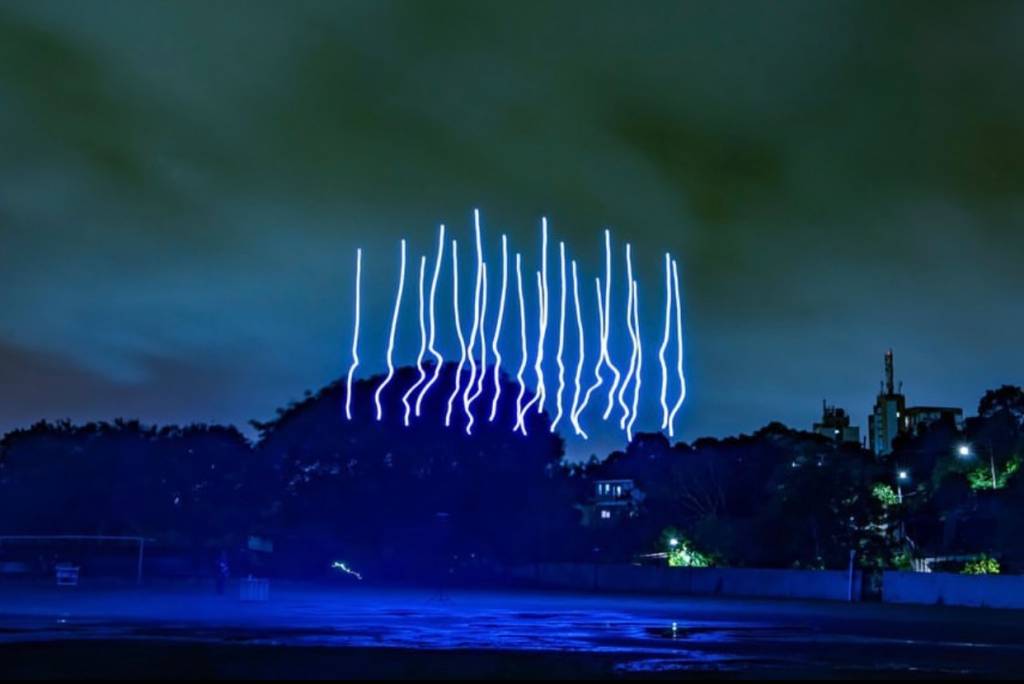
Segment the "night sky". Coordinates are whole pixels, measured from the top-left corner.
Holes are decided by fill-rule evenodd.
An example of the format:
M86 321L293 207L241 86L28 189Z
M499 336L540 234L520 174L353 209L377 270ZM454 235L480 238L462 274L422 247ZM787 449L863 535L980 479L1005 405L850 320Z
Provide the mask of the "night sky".
M1024 274L1024 4L989 2L473 3L45 2L0 2L0 431L45 418L97 419L124 416L159 422L228 421L242 425L345 374L349 360L354 249L364 247L367 271L364 371L381 371L400 237L410 238L410 264L433 247L439 221L455 232L469 266L472 209L480 207L493 269L502 231L535 269L541 215L584 268L588 307L600 264L603 227L636 250L645 340L660 337L661 257L669 249L681 259L689 397L680 416L681 438L749 432L773 419L810 428L824 397L848 409L863 427L881 376L883 351L892 346L910 404L960 405L971 413L985 388L1024 381ZM396 358L409 362L418 346L412 297L405 300ZM620 432L605 427L587 444L569 443L573 455L602 454L624 442ZM656 394L649 393L638 428L657 428Z

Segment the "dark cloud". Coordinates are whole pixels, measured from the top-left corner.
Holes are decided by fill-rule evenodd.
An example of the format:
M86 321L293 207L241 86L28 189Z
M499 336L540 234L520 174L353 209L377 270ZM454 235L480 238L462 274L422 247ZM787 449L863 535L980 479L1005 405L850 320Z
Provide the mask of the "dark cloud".
M42 416L140 415L148 419L268 416L274 407L337 376L347 364L351 250L363 245L379 285L368 290L368 339L383 339L398 237L408 235L414 255L430 249L436 224L443 220L467 239L470 208L483 207L492 249L500 229L532 260L541 213L593 277L605 224L637 248L650 339L657 335L658 259L667 248L683 258L692 393L684 414L685 436L750 430L776 417L797 425L810 423L824 394L862 416L875 390L881 351L892 345L914 401L971 405L987 386L1020 381L1019 310L1024 126L1022 6L1017 3L550 3L467 3L55 2L6 3L0 14L0 308L0 362L5 386L47 388L0 417L4 427ZM405 359L416 347L411 318L398 343ZM599 451L619 439L609 430L593 448ZM366 369L380 370L382 359L370 354Z

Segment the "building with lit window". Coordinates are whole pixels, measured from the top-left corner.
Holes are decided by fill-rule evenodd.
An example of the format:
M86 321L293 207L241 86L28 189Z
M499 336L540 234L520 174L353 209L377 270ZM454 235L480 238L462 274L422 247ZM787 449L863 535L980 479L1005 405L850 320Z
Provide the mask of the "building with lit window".
M583 515L582 523L586 526L614 524L623 519L637 516L638 505L643 497L641 492L636 488L633 479L606 479L595 481L595 491L592 499L579 507Z
M860 427L850 425L850 417L844 409L828 404L823 400L823 412L821 421L813 424L814 432L838 443L847 443L860 444Z
M902 435L916 435L936 424L944 422L959 430L963 430L963 412L961 408L924 406L908 408L902 389L902 382L897 389L894 379L894 368L893 353L890 349L885 356L885 377L868 422L869 438L869 445L875 456L884 457L891 453L894 439Z

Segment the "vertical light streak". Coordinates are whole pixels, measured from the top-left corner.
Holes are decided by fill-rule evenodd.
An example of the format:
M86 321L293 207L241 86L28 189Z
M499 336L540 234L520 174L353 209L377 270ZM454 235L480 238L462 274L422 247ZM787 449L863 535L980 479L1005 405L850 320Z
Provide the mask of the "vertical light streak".
M631 443L633 432L633 427L637 419L638 411L638 404L641 387L641 377L643 357L639 319L638 290L638 283L634 280L632 286L633 312L633 328L636 339L637 359L634 380L632 406L632 414L626 426L627 440Z
M450 426L453 403L460 390L461 374L466 361L467 349L460 322L458 288L458 272L457 241L452 239L453 289L453 306L455 327L460 347L460 359L455 372L454 388L449 398L445 418L445 427Z
M538 273L539 330L535 363L536 387L535 394L524 410L536 403L538 413L543 412L546 395L546 388L543 368L544 354L544 348L548 323L548 279L547 274L548 236L547 219L542 217L542 246L541 269Z
M521 360L516 377L519 385L519 391L516 404L517 419L513 430L520 430L524 436L527 434L523 417L523 400L526 389L524 381L524 373L528 363L528 355L525 301L522 278L521 261L521 255L516 253L516 274L519 309L521 348Z
M663 338L658 353L661 375L660 393L659 398L662 411L662 418L661 429L667 429L669 421L669 408L667 402L668 372L665 355L671 336L671 316L673 297L672 291L671 262L670 255L666 251L665 258L665 297L666 295Z
M550 432L554 432L563 415L563 394L565 387L565 367L563 361L565 330L566 298L567 279L566 274L565 249L564 242L559 241L560 272L560 306L558 340L556 355L556 362L558 370L558 386L556 396L556 414L550 426Z
M486 334L486 329L488 294L488 271L487 262L483 263L483 279L481 305L481 316L479 336L480 342L480 369L477 378L477 385L473 394L470 398L470 404L477 399L482 392L487 370L487 354L488 346Z
M470 435L475 419L470 406L481 394L486 373L486 354L487 346L484 327L486 318L488 288L487 273L487 265L485 261L482 265L482 281L480 315L480 337L481 363L475 388L465 399L464 408L468 419L466 427L466 434ZM470 354L474 353L470 349Z
M382 409L380 397L384 389L390 382L394 375L393 354L399 314L404 287L406 264L406 241L401 239L401 259L399 283L394 306L386 353L386 360L388 368L388 373L375 392L376 415L377 421L382 421Z
M420 417L422 402L428 390L437 380L441 372L443 361L443 357L435 347L436 339L436 330L435 311L436 291L441 270L445 244L445 227L441 223L439 232L437 255L431 283L428 308L429 320L429 332L428 349L435 359L435 367L431 379L424 385L417 398L415 410L415 416Z
M470 368L469 377L462 399L464 411L469 417L468 427L472 424L472 419L469 406L470 402L470 395L473 390L476 377L475 345L480 327L480 317L483 271L482 247L479 214L479 210L474 210L474 222L476 253L476 273L473 303L473 319L467 344L468 354L468 360Z
M493 422L496 416L501 389L500 380L500 369L502 358L499 349L499 343L505 307L508 274L507 253L507 236L502 234L502 271L498 310L494 333L492 339L492 350L495 357L495 364L493 370L494 393L488 422Z
M358 348L359 332L360 326L361 272L362 252L361 248L357 248L356 256L355 303L354 329L352 347L352 361L347 374L345 407L346 419L350 421L352 417L351 410L352 386L355 371L359 365Z
M543 362L544 348L542 336L538 337L537 355L535 365L535 370L538 380L538 388L543 384L543 373L541 366ZM524 416L536 403L538 406L542 398L542 388L537 390L533 396L526 404L523 408ZM544 297L544 287L541 273L537 270L536 275L536 280L538 295L538 301L542 301ZM544 324L543 318L543 312L542 311L540 325L543 330Z
M421 256L420 262L418 286L418 318L420 334L420 345L416 363L418 374L416 382L411 385L403 395L402 400L404 408L404 426L409 427L411 408L409 398L426 378L426 373L422 363L426 351L427 339L425 320L424 286L425 282L426 256Z
M601 342L601 356L599 363L604 362L613 374L609 389L607 405L601 419L607 420L613 408L615 392L621 378L621 374L611 359L609 351L610 325L611 279L611 259L610 230L605 229L605 263L606 267L605 282L605 291L603 301L603 330Z
M586 408L594 391L601 387L603 380L601 373L602 362L599 349L599 357L594 369L595 380L587 390L581 403L577 411L577 416L581 415ZM601 282L599 276L595 281L598 320L599 326L599 343L604 334L605 324Z
M574 309L577 328L578 353L577 364L574 379L574 390L570 413L570 420L576 434L587 440L588 436L582 428L578 420L579 412L579 404L581 392L581 376L585 359L585 340L580 301L578 283L577 265L574 259L571 264L572 276Z
M674 423L675 417L685 399L686 393L686 384L683 369L683 341L682 332L681 301L679 285L677 261L672 259L672 272L675 307L675 319L677 342L677 362L676 367L680 388L680 393L670 413L669 420L669 437L674 436Z
M637 352L637 344L633 329L633 299L632 292L634 281L632 273L631 246L628 242L626 246L627 283L627 302L626 315L627 331L629 335L631 344L631 351L629 365L619 390L618 397L618 402L623 412L620 422L620 429L625 429L625 424L630 414L629 407L624 398L625 394L632 379L635 368Z

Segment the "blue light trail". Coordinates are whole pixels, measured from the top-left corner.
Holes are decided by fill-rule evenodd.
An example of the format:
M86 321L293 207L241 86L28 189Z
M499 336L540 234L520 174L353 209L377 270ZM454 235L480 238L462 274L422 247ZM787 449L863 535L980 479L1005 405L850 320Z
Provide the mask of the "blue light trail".
M418 377L415 383L411 385L401 398L404 408L404 426L409 427L411 408L409 398L426 378L426 373L422 363L426 351L427 339L424 308L424 284L426 265L426 257L421 255L418 284L418 317L420 336L420 345L416 362Z
M559 318L558 341L556 356L556 362L558 370L558 386L556 396L556 414L551 423L550 432L554 433L563 415L563 394L565 387L565 368L563 360L565 332L566 297L566 287L567 283L566 274L565 249L564 242L559 242L560 274L560 309Z
M457 241L453 239L451 247L452 251L453 279L453 307L455 328L460 347L460 359L455 373L453 393L449 396L445 418L445 427L450 426L454 401L460 390L461 375L466 361L467 349L461 326L459 308L458 285L458 268Z
M500 373L502 358L499 348L499 341L504 315L508 275L507 242L507 236L502 234L502 271L498 310L494 333L492 337L492 348L495 358L495 364L493 370L494 393L488 421L493 422L496 416L498 404L501 392Z
M352 362L347 373L345 406L346 420L352 420L351 406L353 377L356 369L359 365L358 348L360 321L360 302L362 251L361 247L356 249L356 257L355 296L354 327L352 349Z
M391 323L386 356L388 371L387 375L377 388L374 398L376 406L376 415L377 421L382 420L382 409L380 399L381 394L386 386L390 383L394 375L393 354L398 321L404 288L406 264L406 242L403 238L401 242L401 261L399 281Z
M415 410L415 416L420 417L422 402L428 390L438 379L443 363L443 357L435 347L436 339L436 330L435 311L436 291L441 270L445 244L445 227L442 223L439 228L439 233L437 253L430 289L428 313L429 317L429 330L428 349L435 358L435 367L432 377L423 387L417 398Z

